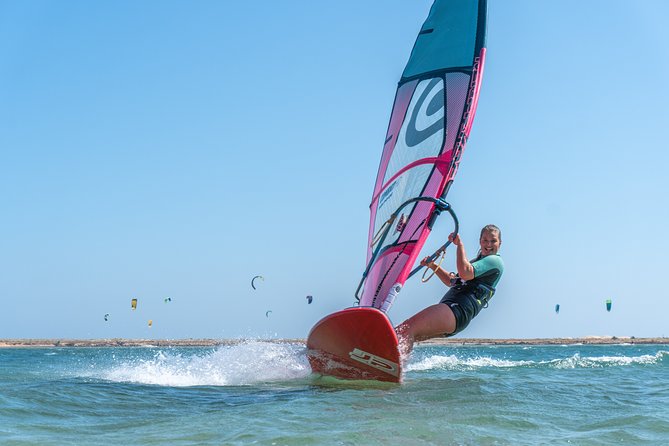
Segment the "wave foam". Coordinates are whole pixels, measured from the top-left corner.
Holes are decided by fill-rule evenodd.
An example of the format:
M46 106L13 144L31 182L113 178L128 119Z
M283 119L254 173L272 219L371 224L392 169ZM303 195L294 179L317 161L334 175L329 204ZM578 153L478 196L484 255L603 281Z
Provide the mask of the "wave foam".
M660 351L653 355L627 356L611 356L589 357L582 357L577 353L568 358L557 359L541 362L544 364L548 364L556 368L562 369L573 368L595 368L611 366L625 366L637 364L655 364L662 360L665 355L669 355L669 352Z
M436 369L466 369L489 368L506 368L532 365L533 361L516 361L500 359L496 359L489 357L460 358L454 355L444 356L434 355L413 363L409 363L406 367L406 371L422 371Z
M200 356L188 356L178 353L160 351L151 359L140 359L124 360L99 374L97 377L115 382L127 382L178 387L187 386L224 386L245 385L290 380L308 376L311 372L303 347L298 345L255 341L251 341L231 346L221 346L211 353Z
M577 353L570 357L540 361L499 359L485 356L481 357L470 357L464 358L453 355L444 356L440 355L434 355L406 364L405 371L423 371L439 369L454 370L466 370L486 368L540 367L545 366L561 369L572 368L592 368L616 366L626 366L638 364L649 365L661 362L665 357L669 357L669 352L660 351L655 354L651 354L636 356L618 356L582 357Z

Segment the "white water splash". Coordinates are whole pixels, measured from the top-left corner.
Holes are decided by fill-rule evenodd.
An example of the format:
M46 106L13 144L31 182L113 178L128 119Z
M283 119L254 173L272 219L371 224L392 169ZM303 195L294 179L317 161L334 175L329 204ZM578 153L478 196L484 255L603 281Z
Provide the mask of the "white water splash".
M486 356L480 357L459 357L455 355L433 355L405 365L405 371L425 371L438 369L451 370L469 370L485 368L541 367L546 366L560 369L575 368L592 368L616 366L625 366L637 364L654 364L662 361L664 357L669 357L669 352L660 351L652 355L628 356L618 356L582 357L577 353L570 357L540 361L526 360L516 360L498 359Z
M496 359L488 357L460 358L454 355L444 356L434 355L413 363L407 364L405 370L410 371L423 371L437 369L467 369L490 368L506 368L531 365L535 362L529 361L516 361L500 359Z
M541 362L544 364L548 364L560 369L579 368L594 368L612 366L624 366L636 364L654 364L662 360L664 356L669 354L668 352L660 351L653 355L627 356L618 356L582 357L576 352L572 357Z
M95 375L100 378L116 382L127 382L178 387L185 386L222 386L245 385L289 380L307 377L311 372L303 346L294 344L251 341L231 346L222 346L207 354L186 356L182 353L160 351L151 359L124 360Z

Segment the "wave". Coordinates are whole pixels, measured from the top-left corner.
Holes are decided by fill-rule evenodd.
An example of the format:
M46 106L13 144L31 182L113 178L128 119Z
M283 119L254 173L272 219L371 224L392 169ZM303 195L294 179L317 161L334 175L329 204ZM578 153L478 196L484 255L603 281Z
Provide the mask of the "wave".
M638 364L645 365L655 364L662 361L665 357L669 357L669 352L663 351L659 351L656 353L637 356L616 356L582 357L577 353L568 358L550 360L541 362L541 364L547 364L556 368L562 369L575 368L594 368L612 366L625 366Z
M410 362L405 368L406 371L423 371L437 369L471 369L491 367L503 368L506 367L517 367L530 365L533 361L516 361L496 359L488 357L461 358L454 355L443 356L439 355L433 355L416 362Z
M254 341L248 341L240 344L229 346L220 346L213 351L203 355L186 355L182 353L160 350L151 359L137 358L114 360L111 364L91 373L87 373L88 377L97 378L113 382L126 382L176 387L195 386L235 386L292 380L308 376L311 372L304 350L304 346L295 344Z
M584 357L577 353L569 357L538 361L532 360L514 360L494 358L488 356L466 357L459 357L455 355L433 355L408 363L405 368L406 371L423 371L439 369L452 370L468 370L488 368L542 367L561 369L578 368L593 368L617 366L642 365L649 365L661 363L665 358L669 358L669 351L658 351L658 353L635 356L590 356Z

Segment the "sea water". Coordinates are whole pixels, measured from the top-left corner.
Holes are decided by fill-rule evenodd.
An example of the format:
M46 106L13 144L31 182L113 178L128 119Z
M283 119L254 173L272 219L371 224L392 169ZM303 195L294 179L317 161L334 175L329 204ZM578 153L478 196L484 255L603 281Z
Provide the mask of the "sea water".
M406 367L402 384L349 383L311 376L304 344L249 341L241 344L206 348L65 347L0 349L0 445L401 445L612 445L669 445L669 346L657 345L473 346L417 346Z

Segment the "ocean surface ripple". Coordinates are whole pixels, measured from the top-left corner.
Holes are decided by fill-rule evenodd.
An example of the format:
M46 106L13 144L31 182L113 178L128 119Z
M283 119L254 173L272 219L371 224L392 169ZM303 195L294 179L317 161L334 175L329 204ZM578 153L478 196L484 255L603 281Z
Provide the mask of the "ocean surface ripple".
M475 346L418 346L406 366L402 385L344 382L311 375L303 344L252 340L240 344L215 347L0 348L0 445L106 445L112 444L231 445L262 444L273 445L360 444L409 445L523 445L547 444L608 445L614 443L648 445L669 445L669 353L664 345Z

